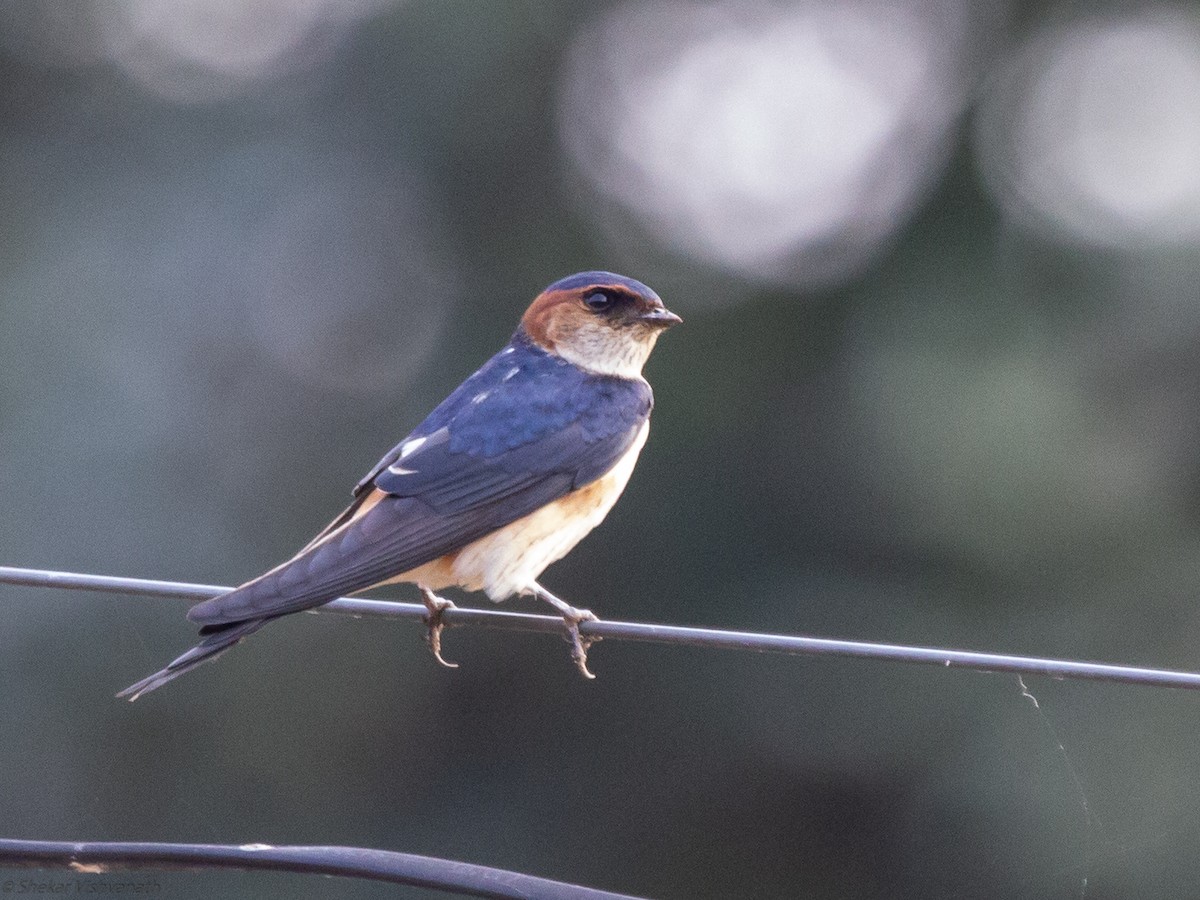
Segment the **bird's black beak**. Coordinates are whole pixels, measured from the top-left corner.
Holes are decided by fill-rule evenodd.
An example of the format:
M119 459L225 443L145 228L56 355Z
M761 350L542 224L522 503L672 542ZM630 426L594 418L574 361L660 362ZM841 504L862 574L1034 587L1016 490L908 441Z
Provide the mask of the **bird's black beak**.
M662 329L668 328L683 322L682 318L663 307L656 307L638 315L638 321L647 325Z

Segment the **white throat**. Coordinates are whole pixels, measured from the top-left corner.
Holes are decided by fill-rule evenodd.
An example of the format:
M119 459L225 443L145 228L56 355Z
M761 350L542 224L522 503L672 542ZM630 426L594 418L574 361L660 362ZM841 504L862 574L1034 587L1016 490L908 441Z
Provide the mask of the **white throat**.
M568 339L557 343L555 350L559 356L580 368L592 373L634 379L640 378L642 371L659 335L659 331L615 331L605 325L577 329Z

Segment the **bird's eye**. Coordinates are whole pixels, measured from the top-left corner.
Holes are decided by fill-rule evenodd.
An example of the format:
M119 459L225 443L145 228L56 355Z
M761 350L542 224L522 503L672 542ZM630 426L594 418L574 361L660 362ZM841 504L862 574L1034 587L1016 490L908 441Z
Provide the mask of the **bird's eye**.
M591 311L602 312L610 308L614 302L614 297L609 293L602 291L596 291L587 295L583 298L585 303Z

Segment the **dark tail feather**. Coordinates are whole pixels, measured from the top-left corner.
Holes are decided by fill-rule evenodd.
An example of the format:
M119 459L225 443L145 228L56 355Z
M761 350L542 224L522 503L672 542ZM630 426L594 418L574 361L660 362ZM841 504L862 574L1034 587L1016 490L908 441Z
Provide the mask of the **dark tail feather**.
M213 660L270 621L270 617L240 621L221 626L208 626L200 633L205 636L201 642L170 663L166 668L134 684L117 694L117 698L126 698L132 702L143 694L154 690L206 662Z

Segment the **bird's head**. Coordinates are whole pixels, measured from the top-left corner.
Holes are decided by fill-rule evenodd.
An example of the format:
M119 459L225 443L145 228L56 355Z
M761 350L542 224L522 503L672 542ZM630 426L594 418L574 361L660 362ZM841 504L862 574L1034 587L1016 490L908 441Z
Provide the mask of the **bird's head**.
M681 322L681 318L668 310L655 292L638 281L608 272L592 271L569 276L550 285L532 303L522 318L522 328L533 342L579 367L600 374L637 378L659 335L663 330Z

